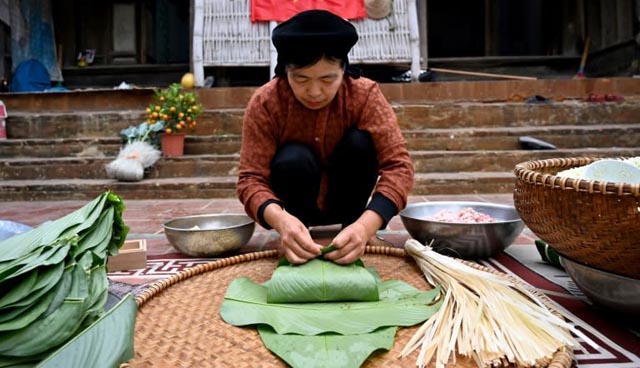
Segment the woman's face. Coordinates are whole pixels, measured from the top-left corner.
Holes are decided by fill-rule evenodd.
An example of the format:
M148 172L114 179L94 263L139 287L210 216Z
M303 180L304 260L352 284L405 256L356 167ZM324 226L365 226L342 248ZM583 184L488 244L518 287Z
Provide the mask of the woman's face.
M290 85L296 98L306 107L313 110L318 110L328 105L334 98L343 80L344 71L339 60L331 60L326 58L322 58L316 63L310 66L299 68L289 67L287 70L287 78Z

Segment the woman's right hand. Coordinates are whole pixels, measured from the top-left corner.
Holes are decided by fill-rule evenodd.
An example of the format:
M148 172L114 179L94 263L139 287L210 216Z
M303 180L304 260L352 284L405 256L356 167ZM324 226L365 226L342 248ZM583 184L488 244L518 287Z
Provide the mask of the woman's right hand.
M281 241L278 250L281 256L285 256L291 264L301 264L306 262L321 255L322 245L315 243L312 238L308 229L299 219L283 210L278 204L273 204L266 207L264 215L265 219L280 235Z

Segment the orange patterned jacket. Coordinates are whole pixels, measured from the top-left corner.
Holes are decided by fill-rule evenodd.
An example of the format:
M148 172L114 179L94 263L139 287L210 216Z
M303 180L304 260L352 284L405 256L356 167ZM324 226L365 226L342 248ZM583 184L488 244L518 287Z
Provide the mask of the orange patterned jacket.
M305 107L296 99L286 79L277 77L256 90L249 102L244 115L237 194L248 215L257 221L259 208L265 201L278 199L270 188L270 164L279 146L287 141L295 141L309 145L326 168L328 158L348 127L354 126L371 134L378 156L379 179L374 193L379 193L395 205L395 214L406 206L408 193L412 189L414 178L414 169L394 112L375 81L363 77L356 79L346 76L332 103L319 110L312 110ZM323 210L327 187L326 171L322 176L318 201L319 208ZM375 204L371 202L368 208L375 210Z

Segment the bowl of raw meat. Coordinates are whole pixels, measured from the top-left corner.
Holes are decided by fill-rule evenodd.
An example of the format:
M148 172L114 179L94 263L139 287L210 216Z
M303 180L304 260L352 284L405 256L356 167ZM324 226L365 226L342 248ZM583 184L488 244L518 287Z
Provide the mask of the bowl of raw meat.
M491 257L501 252L509 246L523 230L524 224L514 206L481 202L459 201L435 201L408 204L399 214L403 224L411 237L423 244L430 245L436 252L464 259L474 259Z

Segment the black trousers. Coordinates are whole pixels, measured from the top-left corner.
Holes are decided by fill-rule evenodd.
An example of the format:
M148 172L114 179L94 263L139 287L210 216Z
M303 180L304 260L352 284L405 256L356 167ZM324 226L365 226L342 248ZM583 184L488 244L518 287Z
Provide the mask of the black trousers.
M309 146L296 142L287 142L278 149L271 164L271 185L274 192L284 204L284 208L308 226L335 224L349 225L358 219L364 210L376 182L378 174L377 154L371 137L368 132L352 128L347 130L329 158L327 167L323 168ZM325 205L326 209L322 211L318 208L317 201L319 193L322 169L326 169L328 180L328 190Z

